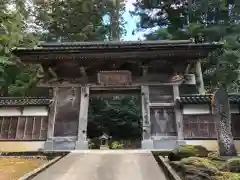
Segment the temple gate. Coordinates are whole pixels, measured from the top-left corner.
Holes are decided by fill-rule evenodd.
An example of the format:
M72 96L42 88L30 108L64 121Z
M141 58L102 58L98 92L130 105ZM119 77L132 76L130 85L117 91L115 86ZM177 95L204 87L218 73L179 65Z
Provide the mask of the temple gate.
M49 107L47 140L45 144L45 149L50 150L61 150L84 149L88 149L87 134L87 128L89 99L92 91L102 91L106 90L111 91L125 91L134 89L138 90L141 97L142 121L142 148L149 149L157 148L166 149L171 149L177 144L182 143L184 139L183 134L183 121L181 109L175 103L180 96L179 87L197 87L199 94L203 92L202 74L199 60L207 57L209 52L221 47L219 44L196 44L190 41L140 41L136 42L102 42L60 43L51 43L43 44L35 48L17 48L12 52L17 56L25 63L37 64L44 74L44 78L39 82L38 87L53 88L53 101Z

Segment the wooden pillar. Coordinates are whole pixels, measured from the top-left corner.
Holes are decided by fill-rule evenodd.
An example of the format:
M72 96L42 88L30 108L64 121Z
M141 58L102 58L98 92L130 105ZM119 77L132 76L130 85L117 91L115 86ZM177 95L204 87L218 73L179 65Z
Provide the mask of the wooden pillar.
M174 111L175 113L176 126L178 141L180 141L184 140L183 131L183 117L182 112L179 106L175 105ZM174 102L176 102L176 99L180 96L179 89L179 85L173 85L173 92Z
M88 115L89 97L89 87L87 86L83 86L85 87L81 87L81 92L80 107L79 118L78 135L78 139L76 143L76 149L88 149L87 135L87 131Z
M54 148L54 142L53 144L54 136L54 128L56 116L57 104L57 96L58 88L56 87L54 88L53 89L53 102L50 104L48 116L48 123L47 127L48 125L47 134L47 141L45 142L44 149L49 150L53 150Z
M201 67L201 62L199 61L196 62L196 68L195 66L196 70L196 78L197 82L196 80L197 85L198 93L202 95L206 94L205 93L203 78Z
M141 66L142 70L142 76L145 77L148 75L148 70L149 66L144 65L146 66Z
M56 115L57 101L57 94L58 88L56 87L57 88L53 88L53 101L50 105L49 110L48 120L48 124L47 139L50 140L48 139L53 139L54 135L54 128Z
M145 149L153 149L153 141L151 139L151 129L150 114L150 110L149 103L150 105L149 94L149 87L147 86L142 86L141 88L141 92L142 110L142 124L143 130L142 139L143 137L142 144L142 148Z

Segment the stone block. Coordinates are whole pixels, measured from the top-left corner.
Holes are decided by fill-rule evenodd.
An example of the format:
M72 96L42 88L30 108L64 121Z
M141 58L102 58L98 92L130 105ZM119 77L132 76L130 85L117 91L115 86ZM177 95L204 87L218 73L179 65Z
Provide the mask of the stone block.
M146 140L142 140L141 144L141 148L144 149L153 149L154 148L154 144L152 139L148 139Z
M75 149L76 142L74 141L59 141L51 140L47 140L44 145L44 150L47 151L71 151Z
M88 148L88 141L77 141L76 144L75 149L78 150L87 150Z

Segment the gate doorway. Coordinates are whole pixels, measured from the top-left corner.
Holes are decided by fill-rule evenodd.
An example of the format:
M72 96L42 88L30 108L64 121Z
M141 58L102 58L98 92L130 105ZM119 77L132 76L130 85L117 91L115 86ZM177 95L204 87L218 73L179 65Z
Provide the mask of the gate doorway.
M107 142L105 141L101 141L101 137L107 135L108 141L108 147L111 149L136 149L141 148L142 133L141 100L141 93L140 89L136 89L132 90L90 90L89 105L88 114L87 137L89 140L89 149L99 149L101 145L101 142Z

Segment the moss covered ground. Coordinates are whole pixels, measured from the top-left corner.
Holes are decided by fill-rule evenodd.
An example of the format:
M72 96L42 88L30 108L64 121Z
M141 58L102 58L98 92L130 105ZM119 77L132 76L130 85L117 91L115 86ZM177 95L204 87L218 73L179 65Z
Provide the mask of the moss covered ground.
M188 146L181 146L180 148L176 149L169 153L168 157L170 165L174 168L181 178L185 180L240 180L240 157L221 157L218 152L208 152L204 147L198 146L192 146L186 145Z

